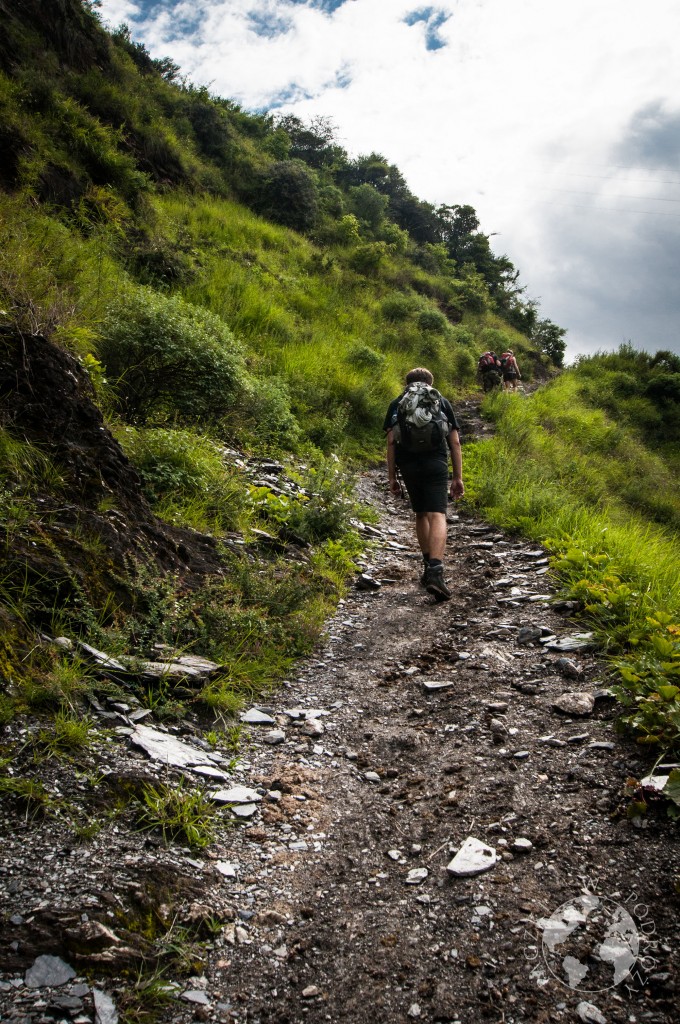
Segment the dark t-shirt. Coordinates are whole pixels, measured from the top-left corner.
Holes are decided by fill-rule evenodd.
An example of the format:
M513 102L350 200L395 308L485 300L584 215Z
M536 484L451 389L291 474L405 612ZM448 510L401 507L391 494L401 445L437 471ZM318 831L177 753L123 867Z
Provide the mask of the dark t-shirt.
M395 456L398 465L417 462L422 464L423 460L434 459L448 461L448 443L443 439L438 448L431 452L425 453L414 453L406 451L398 444L395 445ZM397 423L397 408L402 395L400 395L391 402L388 408L383 427L385 433ZM450 402L442 396L442 409L452 430L460 431L460 427Z

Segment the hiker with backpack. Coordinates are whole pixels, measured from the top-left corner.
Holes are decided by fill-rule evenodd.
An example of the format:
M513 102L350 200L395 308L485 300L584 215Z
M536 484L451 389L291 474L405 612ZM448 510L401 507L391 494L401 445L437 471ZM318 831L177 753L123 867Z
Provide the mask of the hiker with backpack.
M500 356L500 362L504 385L504 390L516 390L518 381L522 377L516 359L512 350L509 349Z
M415 517L415 531L424 562L421 583L437 601L449 600L451 592L444 578L444 557L447 539L446 517L448 498L460 498L464 493L459 427L452 405L433 386L433 375L427 368L412 369L406 376L406 387L402 394L390 403L383 426L387 437L387 465L390 491L397 496L401 490L397 474L399 470L404 481ZM448 458L450 452L454 474L449 485Z
M483 390L485 393L501 385L503 379L501 361L494 351L487 351L478 359L478 371L480 375Z

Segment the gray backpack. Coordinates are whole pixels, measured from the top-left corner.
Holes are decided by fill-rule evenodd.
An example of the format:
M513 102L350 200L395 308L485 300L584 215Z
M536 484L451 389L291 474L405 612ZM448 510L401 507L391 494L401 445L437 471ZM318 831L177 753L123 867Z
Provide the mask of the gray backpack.
M397 407L397 416L393 431L394 442L410 453L424 453L436 451L449 434L451 427L443 407L441 394L434 388L423 382L417 382L409 386L400 398Z

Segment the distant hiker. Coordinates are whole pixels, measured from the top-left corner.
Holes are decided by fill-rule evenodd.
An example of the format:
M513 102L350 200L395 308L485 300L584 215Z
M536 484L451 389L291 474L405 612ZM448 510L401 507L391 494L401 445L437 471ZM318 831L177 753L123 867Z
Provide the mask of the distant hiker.
M500 358L492 351L487 351L478 359L478 371L480 375L483 391L487 392L501 385L502 379L502 368Z
M512 350L509 349L500 355L500 362L505 390L516 390L518 381L521 377L518 365L516 359Z
M445 581L443 561L447 538L446 512L448 495L453 499L462 497L464 491L459 426L450 402L432 387L433 375L427 368L415 368L406 375L404 392L390 403L384 423L387 440L387 466L390 491L396 496L401 491L396 470L402 475L415 516L415 530L425 566L420 582L437 601L448 600L452 593ZM454 472L449 486L448 478L448 457L450 453Z

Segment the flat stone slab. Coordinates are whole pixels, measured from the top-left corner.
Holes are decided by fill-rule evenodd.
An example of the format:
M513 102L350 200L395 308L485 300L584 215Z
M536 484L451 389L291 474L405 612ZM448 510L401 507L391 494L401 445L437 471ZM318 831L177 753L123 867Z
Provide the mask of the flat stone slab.
M276 720L271 716L253 708L245 712L240 715L240 721L246 724L270 725L274 725Z
M585 716L591 714L594 708L595 701L594 697L591 693L576 691L578 692L565 692L553 701L553 708L558 711L568 715Z
M77 641L78 648L90 657L99 667L116 671L128 672L126 668L120 661L82 641Z
M49 955L41 955L36 959L31 967L25 973L25 983L28 988L57 987L65 984L76 976L76 971L61 958Z
M250 803L246 804L240 804L232 807L232 814L236 817L242 819L248 819L254 816L258 809L256 803Z
M262 796L253 789L242 785L238 785L230 788L216 791L211 794L211 799L215 802L219 803L242 804L249 804L256 803L262 800Z
M455 686L455 681L423 681L423 691L427 693L433 693L449 689Z
M596 646L592 632L581 633L549 642L544 647L549 650L561 652L591 649Z
M170 735L145 725L137 724L130 735L130 739L133 744L143 750L151 759L180 768L199 766L212 767L210 757L204 752Z
M427 878L429 873L427 868L416 868L409 871L405 880L406 884L415 885L419 885Z
M447 866L447 872L456 877L470 877L484 872L494 867L498 859L495 849L482 842L474 837L468 837L458 851L454 858Z
M115 1004L109 995L101 989L93 988L92 993L95 1011L95 1024L118 1024L119 1016Z
M191 770L194 774L214 780L216 782L227 782L228 777L225 773L216 768L206 765L197 765L191 767Z

